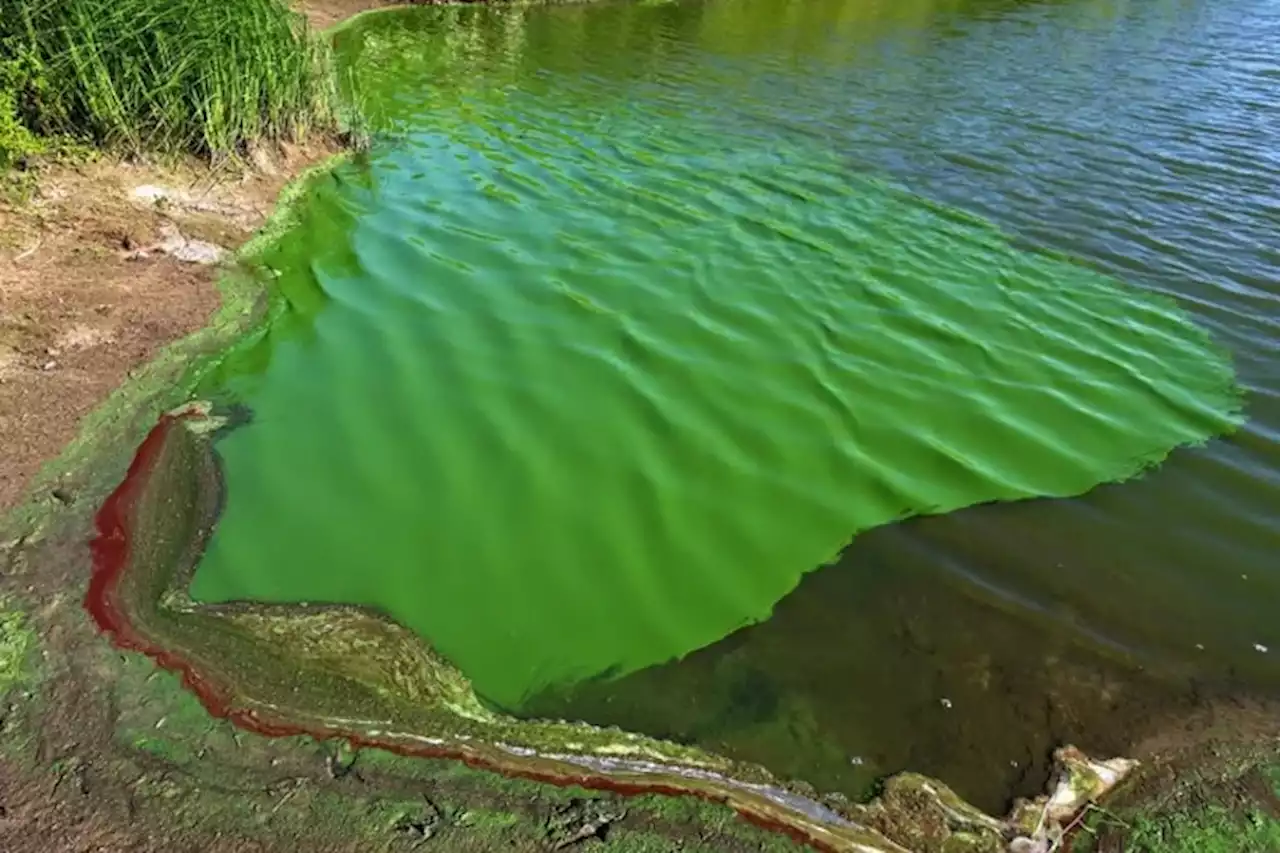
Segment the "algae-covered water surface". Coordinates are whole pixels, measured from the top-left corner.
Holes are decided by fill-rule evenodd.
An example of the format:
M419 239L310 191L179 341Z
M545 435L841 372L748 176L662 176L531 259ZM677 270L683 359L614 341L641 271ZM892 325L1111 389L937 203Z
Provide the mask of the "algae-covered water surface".
M1090 166L1032 142L1043 100L1019 75L1071 57L1034 48L1035 23L1097 39L1106 28L1181 27L1188 7L1089 18L1083 7L910 2L887 9L859 0L714 0L701 4L524 10L417 10L366 17L337 37L350 86L378 131L373 150L312 183L291 231L266 255L285 305L265 331L226 357L204 391L251 414L219 441L227 503L191 587L197 601L348 602L376 608L418 632L464 671L486 701L513 712L577 715L728 749L856 793L866 778L858 739L893 738L864 721L854 734L833 719L858 714L857 661L890 653L902 636L844 630L877 621L845 577L930 586L910 558L850 563L866 533L994 502L1073 498L1144 473L1177 450L1235 432L1244 402L1229 339L1193 308L1208 297L1157 281L1122 239L1159 251L1139 212L1094 213L1099 229L1129 228L1108 244L1120 263L1078 238L1080 211L1098 203ZM933 568L1033 615L1046 601L1042 562L1084 579L1103 603L1114 599L1116 563L1028 553L1024 571ZM830 629L770 635L771 615L810 572L843 618L811 620ZM1115 625L1082 602L1079 635L1091 643ZM1141 635L1109 634L1118 647L1171 636L1177 616ZM708 656L737 660L727 700L719 691ZM667 707L672 696L725 706L719 718ZM808 743L778 741L800 703ZM1061 205L1047 203L1040 180L1063 186ZM752 658L749 632L778 637ZM788 686L768 659L806 675ZM876 760L880 773L907 759L894 752ZM968 51L990 48L990 76ZM837 695L803 685L843 682ZM1097 133L1145 134L1134 124Z

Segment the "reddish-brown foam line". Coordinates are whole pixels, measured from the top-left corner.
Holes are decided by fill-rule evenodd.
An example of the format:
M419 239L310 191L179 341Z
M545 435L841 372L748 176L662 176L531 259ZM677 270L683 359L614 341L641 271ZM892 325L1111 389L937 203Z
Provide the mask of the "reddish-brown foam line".
M457 760L472 768L562 787L576 786L626 795L650 794L694 797L722 804L726 799L707 792L662 783L620 782L598 774L561 774L513 767L459 748L386 742L353 732L266 719L253 710L235 708L229 690L202 675L183 656L154 644L134 629L119 599L119 586L131 558L131 517L157 461L169 433L186 415L163 415L139 447L121 484L109 495L95 517L96 534L90 544L92 571L84 606L100 629L110 636L116 647L148 655L159 667L180 675L183 685L193 693L212 716L226 720L243 729L267 737L308 736L320 741L337 738L347 739L354 748L377 748L408 757ZM743 809L734 808L738 815L752 824L824 850L833 849L799 828Z
M165 414L149 433L137 451L122 482L107 498L95 517L96 535L90 543L92 570L84 604L86 609L102 631L110 636L117 647L146 654L164 669L180 674L185 686L197 695L212 715L225 716L230 709L230 698L212 682L204 678L188 663L179 656L149 642L134 630L119 600L119 584L131 558L129 519L171 429L178 424L179 417Z

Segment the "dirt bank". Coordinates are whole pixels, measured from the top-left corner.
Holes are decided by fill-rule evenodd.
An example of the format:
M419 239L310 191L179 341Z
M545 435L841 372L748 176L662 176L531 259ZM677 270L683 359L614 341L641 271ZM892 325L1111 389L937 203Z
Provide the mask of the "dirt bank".
M213 169L195 162L166 167L126 163L106 158L88 164L51 166L41 171L31 199L0 202L0 435L4 435L4 452L0 457L0 515L15 504L42 463L56 456L78 432L81 419L127 378L130 371L152 360L163 347L205 325L218 305L217 266L181 261L161 247L174 232L229 249L239 247L268 216L278 193L292 176L335 151L335 145L315 141L260 154L254 162ZM160 186L183 194L181 205L137 190ZM59 492L53 500L75 497Z
M204 326L219 304L216 267L184 262L153 248L163 243L175 225L180 234L235 250L266 220L282 187L294 176L338 150L335 141L316 139L256 154L247 162L211 167L195 160L165 165L121 161L106 154L92 162L40 166L33 176L24 176L21 193L3 185L0 194L0 436L5 437L0 462L0 515L15 505L41 464L57 455L77 433L81 420L136 368L151 361L164 346ZM363 11L393 5L392 0L303 0L292 5L320 30ZM192 204L177 206L134 195L137 187L163 187L180 191Z
M303 0L292 5L306 15L312 26L318 29L326 29L364 11L391 6L418 4L429 5L432 0Z

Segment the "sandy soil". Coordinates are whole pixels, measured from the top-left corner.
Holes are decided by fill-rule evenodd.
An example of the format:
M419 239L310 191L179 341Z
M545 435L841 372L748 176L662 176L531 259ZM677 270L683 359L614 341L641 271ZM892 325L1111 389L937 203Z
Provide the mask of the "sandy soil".
M194 163L162 168L109 161L46 170L31 200L0 205L0 429L5 451L0 456L0 514L15 504L42 463L54 457L76 435L80 419L106 398L134 368L151 360L163 346L203 326L218 305L216 266L185 262L153 248L177 227L181 235L231 249L245 241L270 213L276 196L289 177L333 151L332 146L314 143L294 146L255 158L258 167L216 170ZM173 189L189 203L180 206L134 195L138 186Z
M354 15L370 9L396 5L407 5L415 3L427 4L431 0L303 0L292 4L306 16L313 26L319 29L325 29Z

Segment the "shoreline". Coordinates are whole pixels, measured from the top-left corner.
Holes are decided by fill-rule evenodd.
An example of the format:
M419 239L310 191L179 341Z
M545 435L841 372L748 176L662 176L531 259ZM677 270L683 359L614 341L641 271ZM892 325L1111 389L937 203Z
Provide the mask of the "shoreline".
M210 660L206 649L184 650L174 635L160 640L167 626L199 612L205 615L198 630L206 636L224 629L216 624L225 616L243 630L256 615L275 620L270 636L276 646L300 646L298 653L281 656L284 672L305 662L303 628L290 628L291 618L350 619L354 607L198 606L183 596L189 565L166 577L169 554L197 560L220 501L216 459L207 441L190 435L185 422L200 423L211 416L203 410L166 414L143 442L124 481L104 503L96 518L97 535L91 544L94 565L85 607L118 647L147 654L161 667L180 674L183 685L196 694L209 713L249 731L271 737L309 736L317 741L340 738L354 749L377 748L412 758L446 758L511 777L631 796L639 794L689 795L725 804L751 823L835 853L900 853L906 849L857 822L855 809L881 810L883 803L857 805L844 815L771 779L764 769L738 765L686 748L575 723L523 722L483 714L462 675L437 658L420 691L399 683L382 687L403 692L414 705L438 705L445 711L416 732L409 704L383 709L371 698L366 721L362 721L363 702L346 703L339 713L316 709L311 700L256 694L262 685L245 686L245 667L226 662L217 676L201 670L198 659ZM938 799L964 816L975 838L993 842L1009 832L1005 826L967 806L939 783L932 783L943 791ZM239 644L254 667L270 667L264 649ZM450 682L471 706L458 710L458 700L433 685ZM391 628L395 624L374 613L354 615ZM352 644L354 654L370 655L369 645ZM309 680L300 668L291 689ZM393 648L387 656L410 657L413 653ZM379 714L402 712L381 725ZM147 510L150 503L164 508L161 515ZM178 529L170 528L176 510Z
M21 503L8 509L0 522L0 553L6 601L16 596L20 602L36 589L77 589L87 575L83 539L76 541L86 526L86 511L101 502L126 466L133 467L134 452L142 435L165 437L160 427L153 427L159 414L183 403L194 380L190 369L223 347L252 334L269 320L269 287L243 273L235 275L223 273L218 283L220 303L205 323L177 335L162 349L153 348L126 368L128 380L114 387L107 399L93 404L73 442L43 466L24 490ZM330 170L345 154L330 144L322 155L293 172L272 177L277 184L283 176L288 182L278 187L269 214L237 252L237 258L249 259L288 227L292 209L312 176ZM58 643L73 634L75 643L65 650L68 661L83 652L102 662L120 655L103 653L101 635L86 636L83 626L75 625L79 608L59 601L56 614L36 606L37 597L19 606L42 635L37 644L45 647L46 661L36 666L49 677L48 649L50 632ZM335 731L279 726L251 716L240 722L278 739L308 734L316 744L333 735L348 737L353 752L364 746L385 746ZM592 781L605 780L601 787L618 793L673 793L659 785L631 790L600 777L580 776L542 778L559 784L591 788ZM33 571L53 560L66 564L59 572L21 590ZM361 8L357 15L385 8L383 4L356 1L334 4ZM160 258L151 266L188 271L170 258ZM156 658L163 667L166 650L159 647L141 650ZM89 594L105 597L102 586L95 571ZM354 19L350 17L325 32L328 36ZM825 849L869 850L882 848L833 846ZM188 674L195 671L174 656L173 661ZM178 696L167 696L165 702L182 704ZM167 431L175 422L160 418ZM209 275L200 286L207 288L213 281ZM773 824L771 830L786 829L786 824ZM121 490L131 481L135 472L126 477ZM122 632L124 623L116 621L116 630ZM72 496L65 502L59 492ZM0 784L0 793L7 792L7 786ZM133 202L122 202L126 211ZM98 519L108 511L104 505ZM815 841L814 833L804 837Z

